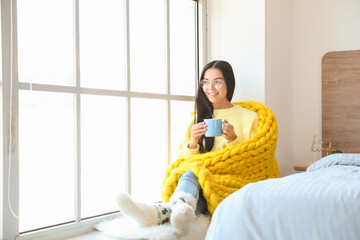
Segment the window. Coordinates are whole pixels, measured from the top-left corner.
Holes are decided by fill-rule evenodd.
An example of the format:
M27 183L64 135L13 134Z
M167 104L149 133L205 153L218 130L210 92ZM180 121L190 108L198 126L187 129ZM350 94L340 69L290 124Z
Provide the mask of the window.
M4 235L15 236L21 232L23 240L32 234L39 234L36 230L62 226L79 226L88 220L100 216L108 216L118 211L115 201L117 192L128 191L137 199L143 201L159 201L164 171L169 163L176 159L176 151L185 129L191 118L199 63L198 2L189 0L141 0L137 1L119 0L20 0L14 1L8 0L8 5L1 11L12 18L2 23L7 40L2 44L13 50L2 54L4 62L13 59L13 65L3 70L5 76L9 76L12 70L12 83L4 78L4 93L12 89L12 106L5 105L3 117L11 115L11 124L3 126L13 128L14 142L12 158L4 166L12 166L11 170L3 169L5 176L12 175L10 202L15 213L19 213L19 219L14 219L6 209L3 214L11 217L10 229L5 229ZM11 8L15 14L10 15ZM7 34L13 32L12 38Z

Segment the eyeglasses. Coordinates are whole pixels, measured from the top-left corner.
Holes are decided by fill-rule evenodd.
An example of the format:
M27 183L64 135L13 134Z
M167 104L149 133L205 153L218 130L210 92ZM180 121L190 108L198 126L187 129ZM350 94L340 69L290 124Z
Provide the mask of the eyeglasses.
M224 80L219 79L212 81L206 80L204 79L200 81L200 86L203 88L209 88L211 83L216 89L220 89L223 86Z

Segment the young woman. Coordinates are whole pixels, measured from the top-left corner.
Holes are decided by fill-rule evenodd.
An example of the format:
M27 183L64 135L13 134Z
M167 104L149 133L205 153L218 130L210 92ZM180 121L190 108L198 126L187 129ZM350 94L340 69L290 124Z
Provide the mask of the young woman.
M234 92L235 84L235 77L231 65L225 61L212 61L205 66L202 71L198 88L195 105L196 113L194 119L189 125L182 143L180 147L179 158L185 158L194 155L218 151L228 146L237 144L253 136L256 132L258 124L258 118L257 114L238 105L232 105L231 100ZM175 229L181 231L184 223L200 213L207 213L207 204L205 199L202 195L202 191L197 178L193 172L188 169L180 178L177 186L171 198L169 203L151 205L136 203L125 193L120 194L118 198L118 204L122 212L131 217L138 222L140 226L149 226L166 223L171 221ZM204 119L223 119L224 123L222 136L214 137L204 137L207 127L204 122Z

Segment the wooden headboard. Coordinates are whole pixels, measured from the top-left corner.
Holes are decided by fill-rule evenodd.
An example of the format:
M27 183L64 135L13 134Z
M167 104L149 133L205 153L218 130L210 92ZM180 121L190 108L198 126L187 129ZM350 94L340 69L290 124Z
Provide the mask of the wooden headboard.
M324 55L322 62L322 132L323 148L327 148L332 142L332 149L338 149L345 153L360 153L360 49L353 51L348 51L330 52Z

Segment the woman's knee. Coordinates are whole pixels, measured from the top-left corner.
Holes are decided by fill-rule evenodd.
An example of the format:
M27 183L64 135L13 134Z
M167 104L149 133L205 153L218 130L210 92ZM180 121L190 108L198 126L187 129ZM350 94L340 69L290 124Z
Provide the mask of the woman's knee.
M190 170L188 170L184 172L182 176L186 176L194 178L197 178L195 174Z
M198 183L198 179L194 173L190 170L187 170L187 171L183 173L179 180L179 182L188 181L193 182L197 184Z

